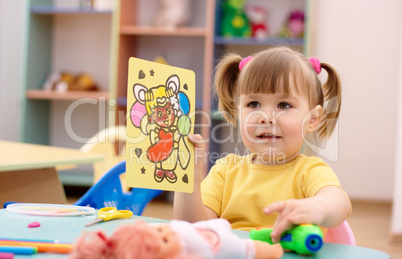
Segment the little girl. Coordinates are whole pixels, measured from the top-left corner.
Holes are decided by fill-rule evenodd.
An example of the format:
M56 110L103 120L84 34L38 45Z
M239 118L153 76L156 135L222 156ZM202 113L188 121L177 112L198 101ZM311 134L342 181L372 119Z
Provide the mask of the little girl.
M242 156L231 154L217 161L203 181L202 176L204 156L204 140L199 134L188 137L195 146L195 183L194 192L190 194L176 192L174 203L175 218L192 222L215 218L226 218L234 229L248 230L260 227L274 227L271 235L273 242L278 242L282 233L292 225L307 223L319 225L325 228L331 228L343 223L350 213L351 205L348 196L343 190L333 170L320 158L306 156L300 153L307 133L313 133L321 140L328 138L336 125L341 103L341 87L338 75L332 67L313 58L308 60L301 54L286 47L279 47L266 50L244 59L236 54L228 54L218 64L215 75L215 86L219 101L219 108L230 123L235 125L238 118L242 141L250 151L250 155ZM328 73L328 80L322 86L317 76L323 68Z

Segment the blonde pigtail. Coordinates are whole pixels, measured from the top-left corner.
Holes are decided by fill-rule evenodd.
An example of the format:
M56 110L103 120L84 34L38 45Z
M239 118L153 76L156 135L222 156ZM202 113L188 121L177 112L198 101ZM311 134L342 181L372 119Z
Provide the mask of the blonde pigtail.
M222 59L217 66L215 72L215 77L214 82L216 93L218 97L219 101L219 110L223 112L223 115L228 122L235 126L236 126L236 120L237 114L236 103L235 98L237 90L237 80L240 72L239 68L239 64L243 58L237 54L229 54L222 58Z
M325 63L321 63L321 67L327 72L328 76L327 81L323 84L322 89L324 97L324 106L323 117L320 125L317 131L320 139L322 140L330 137L335 128L340 113L341 103L341 97L342 91L340 78L338 74L333 67Z

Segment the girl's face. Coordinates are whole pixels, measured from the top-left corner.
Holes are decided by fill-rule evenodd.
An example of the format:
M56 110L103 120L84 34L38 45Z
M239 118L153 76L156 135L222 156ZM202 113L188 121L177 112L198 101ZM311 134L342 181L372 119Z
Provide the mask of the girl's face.
M245 145L251 152L259 154L255 161L257 163L274 165L288 162L296 158L300 153L306 133L313 131L319 125L322 109L318 106L310 111L307 98L301 95L288 95L278 92L271 94L247 94L240 97L239 111L240 117L240 130L243 141Z
M173 109L171 106L170 102L169 102L163 107L156 107L154 111L151 115L151 120L152 120L159 126L163 127L167 127L171 126L174 122L175 117Z

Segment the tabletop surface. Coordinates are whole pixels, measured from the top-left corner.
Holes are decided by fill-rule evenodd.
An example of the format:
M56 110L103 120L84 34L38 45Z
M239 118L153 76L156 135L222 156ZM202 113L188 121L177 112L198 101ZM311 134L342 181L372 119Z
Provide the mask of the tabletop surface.
M128 224L140 219L150 223L165 223L169 222L166 220L136 216L131 217L130 219L114 220L94 225L89 227L84 226L96 218L96 214L87 216L59 217L54 217L36 216L13 213L1 208L0 213L0 238L9 238L7 239L17 238L32 239L46 241L50 240L55 241L72 243L80 236L83 231L103 230L107 235L111 235L115 229L124 224ZM300 256L294 253L286 252L282 258L301 258L352 259L358 258L373 259L388 259L391 257L383 252L373 249L334 244L324 243L323 248L318 252L311 256ZM40 258L67 258L67 255L59 254L51 254L41 253L36 255L24 256L15 256L16 259L23 258L29 258L33 259ZM248 232L234 230L233 232L241 238L248 238ZM35 228L28 228L27 225L35 221L39 222L42 226Z
M57 165L76 164L87 164L102 160L103 156L100 154L82 152L76 149L72 149L48 146L23 143L16 142L0 141L0 171L12 171L30 169L46 168L53 167Z

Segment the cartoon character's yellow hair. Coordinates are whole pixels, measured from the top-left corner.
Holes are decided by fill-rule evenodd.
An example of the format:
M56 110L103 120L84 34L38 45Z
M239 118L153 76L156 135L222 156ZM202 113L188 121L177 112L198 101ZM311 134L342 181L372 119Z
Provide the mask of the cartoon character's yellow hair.
M154 87L148 90L145 94L145 105L147 112L147 114L151 114L155 107L164 106L169 102L169 100L174 94L172 89L165 86L157 86L159 87Z

